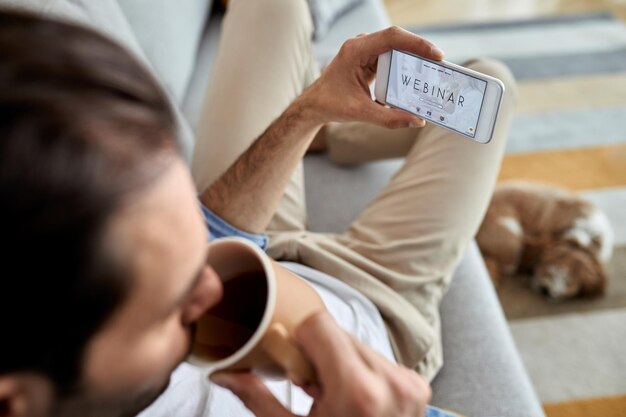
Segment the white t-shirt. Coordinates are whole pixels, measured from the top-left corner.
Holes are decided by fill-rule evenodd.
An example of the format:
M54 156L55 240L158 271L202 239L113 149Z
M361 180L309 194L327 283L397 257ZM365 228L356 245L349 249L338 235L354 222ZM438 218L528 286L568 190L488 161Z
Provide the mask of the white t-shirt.
M395 362L386 329L379 312L371 302L356 290L331 276L296 263L285 262L281 264L309 282L322 298L329 312L337 321L341 327L389 359ZM139 417L169 417L174 416L197 417L253 417L252 413L229 391L209 382L205 371L184 362L173 373L170 385L164 393L148 408L141 413ZM299 388L286 381L265 381L275 396L294 413L307 415L312 404L311 398Z

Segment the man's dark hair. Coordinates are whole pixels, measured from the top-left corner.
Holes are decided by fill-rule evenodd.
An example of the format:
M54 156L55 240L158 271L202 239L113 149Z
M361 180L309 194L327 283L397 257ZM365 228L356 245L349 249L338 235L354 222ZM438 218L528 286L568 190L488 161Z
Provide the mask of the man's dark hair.
M90 338L122 303L133 284L125 265L114 255L106 236L107 225L112 216L133 193L156 181L173 158L163 158L178 154L172 112L164 95L151 75L121 47L105 37L85 28L11 11L0 11L0 225L2 256L0 279L0 375L13 372L30 371L48 376L60 390L70 389L80 376L84 347Z

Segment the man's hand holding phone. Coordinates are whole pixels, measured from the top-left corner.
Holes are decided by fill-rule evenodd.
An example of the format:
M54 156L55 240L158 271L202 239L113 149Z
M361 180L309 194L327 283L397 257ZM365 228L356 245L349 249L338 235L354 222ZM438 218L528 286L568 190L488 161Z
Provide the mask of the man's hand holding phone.
M361 35L346 41L337 55L325 69L319 78L297 99L311 111L312 120L318 123L360 121L373 123L385 127L394 128L423 126L424 122L421 118L401 110L383 107L372 99L369 86L375 79L379 55L394 49L403 50L436 61L443 59L443 52L428 40L395 26L374 33Z
M488 143L492 137L504 88L500 80L443 60L443 52L427 40L398 27L392 27L375 33L357 36L345 42L339 52L317 81L306 90L296 102L306 103L304 108L313 111L308 113L314 123L362 121L390 128L424 126L425 120L439 125L481 143ZM369 85L376 78L375 101L371 97Z
M340 328L328 313L320 312L309 318L299 328L296 336L301 347L316 368L319 379L319 386L302 388L315 399L308 417L413 417L425 415L426 405L431 397L430 387L417 373L402 366L393 363L355 339ZM216 374L212 377L213 381L231 390L258 417L296 417L279 402L257 376L250 373L244 374Z

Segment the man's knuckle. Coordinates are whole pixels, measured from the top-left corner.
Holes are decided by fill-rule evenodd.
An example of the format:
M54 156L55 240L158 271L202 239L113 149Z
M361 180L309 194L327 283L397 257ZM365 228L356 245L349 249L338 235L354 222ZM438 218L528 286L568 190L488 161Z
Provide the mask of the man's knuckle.
M432 396L432 390L430 386L422 377L416 374L414 379L415 383L413 385L415 388L415 392L417 395L419 400L425 403L427 403L431 400Z
M357 402L352 405L350 409L354 411L355 415L361 417L381 417L381 409L379 405L374 403Z
M429 403L431 401L432 397L432 389L430 385L428 384L424 384L423 397L425 401L425 403Z
M339 52L344 54L348 53L355 48L355 44L358 42L358 38L352 38L345 40L341 47Z
M385 35L386 37L391 39L397 37L399 33L400 34L402 30L398 26L394 25L385 29Z
M381 408L382 400L382 395L380 391L376 389L371 383L367 385L362 383L353 385L352 400L352 407L360 413L358 415L368 416L371 415L376 415L375 413Z
M419 408L427 404L430 400L430 386L417 374L412 371L405 368L396 374L398 377L393 380L393 390L396 401L403 409L412 409Z
M412 404L420 400L420 396L415 386L411 384L400 384L396 389L396 393L400 402L401 400L403 403Z

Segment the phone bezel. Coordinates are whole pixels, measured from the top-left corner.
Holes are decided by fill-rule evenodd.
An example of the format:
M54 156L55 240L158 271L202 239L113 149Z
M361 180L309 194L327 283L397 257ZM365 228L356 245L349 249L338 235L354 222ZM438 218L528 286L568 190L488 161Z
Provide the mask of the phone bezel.
M404 51L396 50L397 52L407 54L434 64L483 80L487 83L475 135L473 137L436 121L424 118L427 122L436 124L447 129L479 143L485 144L491 141L495 124L505 90L504 84L498 79L464 67L445 61L435 61ZM377 73L374 91L375 99L380 103L390 107L397 108L404 111L409 111L386 102L386 98L391 60L391 51L382 54L378 58ZM423 118L421 114L411 113Z

